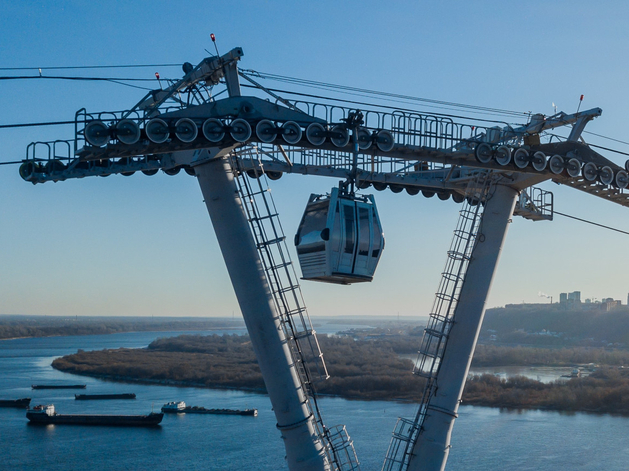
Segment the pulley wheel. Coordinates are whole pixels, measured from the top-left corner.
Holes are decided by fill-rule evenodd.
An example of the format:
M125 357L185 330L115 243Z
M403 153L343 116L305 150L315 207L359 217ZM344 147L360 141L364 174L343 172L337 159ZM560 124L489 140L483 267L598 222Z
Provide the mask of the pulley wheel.
M44 168L45 172L45 173L49 174L65 170L66 169L66 165L61 162L60 160L56 159L52 159L48 161L47 161Z
M309 142L313 145L317 146L321 145L325 142L326 136L326 130L324 126L318 123L312 123L307 127L306 132L306 137Z
M548 163L550 171L555 174L559 174L563 172L565 168L565 163L563 157L559 155L554 155L549 159Z
M120 158L115 164L115 168L119 168L124 169L128 167L132 162L133 164L133 159L128 157L124 158ZM124 171L120 171L120 174L124 176L131 176L136 172L133 170L126 170Z
M626 189L629 184L629 173L623 170L621 170L616 173L615 182L617 187L621 189Z
M225 137L224 124L219 120L215 118L208 118L204 123L202 127L202 131L205 138L212 143L216 143L221 141Z
M358 129L357 135L358 145L361 150L366 150L370 148L373 142L371 132L367 129L362 127Z
M504 166L510 163L511 159L511 149L506 146L499 146L496 150L494 156L495 160L499 165Z
M569 159L566 165L566 170L569 176L573 178L574 178L578 177L581 170L581 163L576 158L572 158L570 159Z
M344 126L340 125L336 125L331 129L332 136L330 140L334 146L341 148L346 146L349 142L350 138L349 134L347 130Z
M138 142L140 138L140 130L139 126L136 122L129 119L124 119L117 123L115 129L115 133L118 140L123 144L132 145Z
M476 146L475 153L476 159L481 163L485 163L485 164L490 162L493 155L493 151L491 146L487 143L481 143Z
M288 121L283 124L282 129L282 137L284 141L288 144L293 145L297 144L302 138L302 130L300 125L293 121Z
M530 160L529 154L527 150L522 148L518 148L514 153L513 157L514 163L517 168L523 169L527 167Z
M259 122L256 126L256 134L259 140L264 143L272 143L275 139L277 135L277 128L273 122L269 120L265 119Z
M531 161L531 163L533 167L536 171L542 171L546 169L547 163L546 155L542 152L538 151L533 154Z
M184 143L188 143L192 142L196 139L198 132L197 127L194 121L188 118L181 118L176 122L175 129L175 134L178 139Z
M145 131L148 138L154 143L159 144L166 142L169 138L170 134L167 123L161 119L157 118L149 120L145 127Z
M373 182L373 187L378 191L382 191L386 189L387 188L387 184L382 182Z
M25 180L27 180L35 174L39 170L41 170L38 164L33 161L26 161L21 164L19 168L19 173L21 177Z
M394 137L392 133L386 130L379 130L376 136L376 144L380 151L384 152L388 152L392 150L394 146L395 142Z
M598 170L595 164L591 162L587 162L583 167L582 170L582 174L585 180L591 182L595 181L598 175Z
M265 171L265 174L269 180L273 180L274 181L278 180L282 177L283 173L279 171Z
M599 180L605 185L611 185L614 180L614 174L612 169L608 166L604 166L600 169L599 176Z
M248 140L251 136L252 131L250 126L248 122L241 118L237 118L231 122L231 127L230 134L234 140L240 142L244 142Z
M164 173L170 176L172 176L176 175L180 172L181 168L180 166L176 166L176 167L165 169L164 167L162 170Z
M452 199L454 202L459 204L464 202L465 200L465 196L459 193L455 192L453 192L452 195Z
M109 141L110 137L110 132L109 127L99 120L95 120L88 123L84 130L84 135L87 142L91 145L97 147L102 147L106 145Z

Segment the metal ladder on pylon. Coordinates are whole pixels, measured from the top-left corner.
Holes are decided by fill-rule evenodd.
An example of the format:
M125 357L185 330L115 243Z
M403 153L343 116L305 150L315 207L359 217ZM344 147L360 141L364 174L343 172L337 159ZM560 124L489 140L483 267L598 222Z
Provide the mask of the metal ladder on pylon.
M285 242L286 238L256 149L247 148L231 156L231 163L240 197L258 252L288 346L304 392L307 398L306 405L315 419L315 425L319 438L324 446L329 461L335 471L356 471L360 469L352 442L344 426L325 427L318 407L314 384L329 377L319 344L305 305L296 273ZM243 172L240 167L240 161L249 160L248 172Z
M466 200L461 210L445 266L429 319L423 335L413 373L426 379L426 382L416 415L414 419L399 418L395 426L390 444L381 471L403 471L407 469L413 447L421 431L430 399L435 394L436 380L444 353L447 346L448 336L454 320L454 314L467 269L482 221L484 204L492 185L492 174L488 171L482 171L469 183L466 193Z

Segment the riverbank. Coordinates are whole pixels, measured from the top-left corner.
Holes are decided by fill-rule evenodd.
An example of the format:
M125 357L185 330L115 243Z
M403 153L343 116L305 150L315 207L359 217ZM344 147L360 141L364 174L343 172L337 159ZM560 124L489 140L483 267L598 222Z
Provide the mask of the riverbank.
M156 381L176 381L182 384L201 384L205 387L266 391L248 336L203 336L187 335L154 341L145 349L123 349L80 352L54 360L53 367L62 371L99 377L120 377ZM314 384L320 394L356 399L418 401L424 381L412 374L412 362L401 358L387 345L376 342L357 342L351 339L321 336L320 340L329 372L330 379Z
M244 322L240 319L218 318L177 318L103 317L76 316L71 318L50 316L20 316L0 315L0 340L10 340L30 338L65 336L100 335L122 333L157 331L196 331L244 329Z
M147 349L123 349L80 352L54 360L53 367L62 371L116 381L240 390L254 392L265 392L265 386L247 336L202 336L188 335L153 341ZM463 404L498 408L593 412L629 415L629 403L622 400L629 395L629 370L607 366L600 367L588 377L545 383L519 376L501 379L493 375L474 376L468 380L463 397ZM320 394L360 400L419 401L424 384L422 378L412 375L412 364L409 360L401 359L391 347L391 339L362 341L321 336L320 341L331 379L317 384L316 389Z

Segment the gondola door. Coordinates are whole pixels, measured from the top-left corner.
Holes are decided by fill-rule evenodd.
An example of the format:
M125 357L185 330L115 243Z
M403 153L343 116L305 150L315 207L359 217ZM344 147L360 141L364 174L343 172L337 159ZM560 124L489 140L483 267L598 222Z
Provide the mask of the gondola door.
M370 270L370 251L372 244L371 230L373 217L373 213L367 203L356 201L355 204L357 215L357 219L356 228L358 232L356 236L357 245L354 265L352 273L357 276L371 277L373 274L373 270Z
M335 271L345 274L353 274L356 246L356 233L357 229L356 224L356 206L354 201L350 199L338 198L338 206L340 213L341 229L340 234L341 238L339 264Z

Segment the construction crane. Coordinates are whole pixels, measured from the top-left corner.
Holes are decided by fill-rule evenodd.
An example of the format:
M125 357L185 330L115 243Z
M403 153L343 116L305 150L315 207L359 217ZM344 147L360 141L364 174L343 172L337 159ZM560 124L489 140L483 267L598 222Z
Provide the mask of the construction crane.
M172 176L182 171L197 178L276 414L278 430L285 444L287 465L290 470L358 470L359 462L345 426L327 427L317 401L317 382L327 380L327 368L305 306L296 273L267 183L286 174L316 175L344 180L328 195L313 195L295 240L305 279L339 283L370 282L384 244L373 197L358 194L370 187L453 200L463 205L430 317L421 342L414 373L426 381L416 416L398 419L383 466L384 470L445 470L450 444L450 438L483 318L486 302L510 220L514 214L532 220L553 220L553 194L533 185L550 180L629 207L629 160L623 168L599 154L580 139L586 123L602 114L599 108L568 114L561 112L549 117L536 113L520 126L352 101L348 98L316 97L294 94L289 98L260 84L265 75L238 69L244 51L236 47L224 55L208 57L197 65L183 64L184 77L148 94L126 111L76 112L73 139L30 143L20 169L21 178L33 184L94 176L167 173ZM548 130L571 125L568 138L547 137ZM241 80L247 81L251 95L243 96Z

